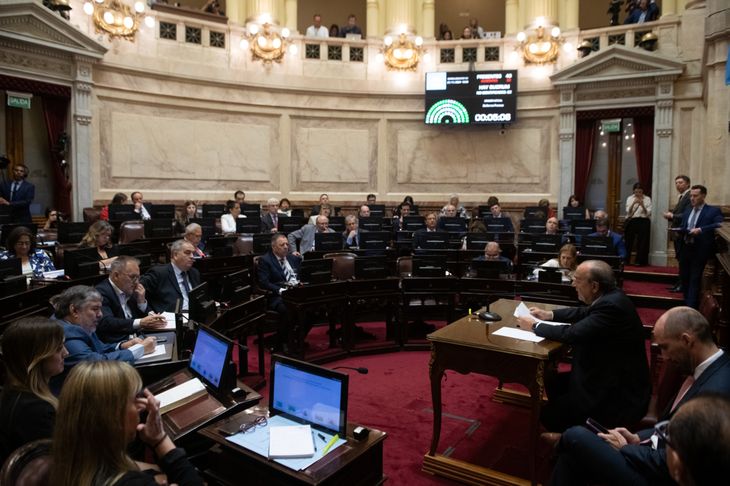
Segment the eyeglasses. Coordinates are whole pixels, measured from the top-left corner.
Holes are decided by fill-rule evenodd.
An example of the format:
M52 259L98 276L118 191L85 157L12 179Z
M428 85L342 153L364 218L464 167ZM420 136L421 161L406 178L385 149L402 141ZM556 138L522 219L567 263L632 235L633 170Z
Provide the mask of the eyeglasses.
M667 445L674 448L670 440L670 436L668 428L669 424L669 420L665 420L660 422L655 425L654 430L655 434Z
M127 277L133 282L139 281L140 279L140 275L136 274L126 274Z
M266 426L268 422L266 416L259 416L251 422L244 423L239 426L239 432L246 433L253 432L254 429L259 426Z

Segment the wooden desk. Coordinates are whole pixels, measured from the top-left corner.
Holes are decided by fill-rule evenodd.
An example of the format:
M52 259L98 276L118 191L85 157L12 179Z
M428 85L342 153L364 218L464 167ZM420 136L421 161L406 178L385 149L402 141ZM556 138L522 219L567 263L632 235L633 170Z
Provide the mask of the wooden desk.
M237 386L248 393L243 397L234 397L230 395L216 394L207 394L170 412L163 414L162 419L165 430L174 441L181 439L217 420L258 404L262 396L237 379ZM190 380L195 376L186 368L175 373L147 387L154 395Z
M218 444L209 453L209 469L203 472L224 485L234 485L247 484L251 485L282 486L316 485L321 486L348 485L352 486L381 485L385 480L383 473L383 444L387 433L377 430L371 429L367 439L361 442L352 439L352 431L356 424L348 423L347 430L347 443L335 449L305 470L299 471L292 470L229 441L217 431L222 424L234 423L239 424L251 421L249 410L234 415L227 419L205 427L198 433ZM266 408L255 413L266 413Z
M441 395L441 383L445 370L449 369L464 374L473 372L498 377L501 383L516 383L524 385L529 391L529 396L499 389L494 399L530 406L531 410L529 455L529 467L532 484L536 484L536 454L541 403L544 390L544 374L547 366L559 356L563 344L545 340L539 343L534 343L501 336L493 336L494 331L506 326L517 327L513 312L519 302L501 298L490 306L490 311L497 312L504 320L488 324L473 317L467 316L427 336L432 345L432 356L429 366L434 416L434 423L431 447L424 459L424 471L471 484L505 484L505 478L515 482L524 481L520 479L482 467L437 455L436 451L440 437L442 408ZM540 304L541 308L554 309L560 306Z

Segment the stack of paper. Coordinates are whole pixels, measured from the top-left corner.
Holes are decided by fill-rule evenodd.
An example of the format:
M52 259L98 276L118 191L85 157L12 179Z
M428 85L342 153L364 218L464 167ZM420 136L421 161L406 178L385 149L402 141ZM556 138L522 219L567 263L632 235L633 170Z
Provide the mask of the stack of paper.
M160 402L160 413L162 414L186 404L207 393L205 386L198 378L194 378L183 383L161 393L155 396Z
M269 428L270 435L269 440L269 452L268 456L271 458L300 458L313 456L315 451L312 433L310 425L298 425L296 426L281 426Z

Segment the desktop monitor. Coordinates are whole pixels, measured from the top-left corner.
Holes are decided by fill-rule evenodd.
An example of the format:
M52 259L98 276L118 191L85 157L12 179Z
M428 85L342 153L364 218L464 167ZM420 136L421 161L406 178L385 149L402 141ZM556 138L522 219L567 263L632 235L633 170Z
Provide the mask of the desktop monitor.
M525 219L520 222L520 228L521 232L525 233L534 234L545 233L546 229L546 223L544 219L537 219L534 218L530 219Z
M584 235L581 240L581 253L591 255L615 255L616 251L611 238L607 236L592 236Z
M523 216L526 219L538 219L544 222L547 218L547 209L543 207L538 206L536 207L527 207L524 209Z
M198 329L193 351L190 360L189 369L199 378L215 391L223 391L225 387L229 385L226 375L229 362L231 361L233 345L232 341L226 338L209 328L201 325Z
M449 245L449 233L442 231L436 231L432 232L426 232L424 237L421 238L421 243L419 248L423 249L432 250L447 249Z
M381 218L385 217L385 205L381 204L371 204L373 205L368 205L368 206L370 210L370 217L375 218Z
M228 235L226 236L215 236L208 239L206 243L206 252L215 257L222 257L233 256L233 247L238 237L237 235Z
M570 224L571 226L571 233L577 235L587 235L595 232L595 220L571 220Z
M560 268L554 267L539 267L537 275L538 275L538 282L551 283L561 284L562 282L563 274Z
M403 217L403 228L405 231L409 231L413 232L419 229L425 228L425 220L423 216L417 215L411 215Z
M377 217L372 216L365 218L360 218L358 222L359 229L370 231L381 231L383 226L382 221L382 217Z
M506 217L495 218L486 216L484 219L484 223L486 228L488 232L509 232L513 231L510 218Z
M189 224L192 223L196 223L201 226L202 232L202 241L206 241L212 236L216 234L217 232L216 222L214 217L208 217L206 218L197 218L189 220Z
M202 214L203 218L220 218L225 212L225 204L203 204L202 209Z
M171 220L175 218L175 213L176 213L174 204L155 204L151 206L150 215L152 219L164 219Z
M99 263L100 257L96 247L87 248L69 249L64 252L64 271L65 275L73 279L83 277L97 275L99 274Z
M360 232L359 237L359 248L366 250L385 250L389 245L391 237L391 233L386 231L371 231L367 232Z
M244 269L224 275L217 281L219 285L218 300L222 302L228 302L230 306L237 305L250 299L252 291L251 284L251 273L250 269Z
M11 277L18 276L22 275L22 264L21 259L12 257L5 260L0 260L0 280L4 280Z
M254 204L244 203L240 205L241 214L245 215L248 218L252 218L261 219L261 206L258 204Z
M174 223L174 219L160 219L155 218L144 221L144 230L145 238L164 237L169 237L173 236Z
M560 249L562 241L562 236L558 234L555 235L551 234L535 234L531 236L531 242L530 246L533 252L558 253Z
M278 219L278 231L287 235L290 233L299 229L303 226L307 224L307 218L291 216L292 217L280 216Z
M357 257L354 261L354 275L355 279L382 279L390 276L390 272L385 258L381 257Z
M471 267L477 278L487 278L498 279L502 275L509 274L509 265L507 261L499 260L475 260L471 262Z
M210 295L208 282L203 282L188 292L189 308L189 316L191 320L199 323L208 325L215 320L217 313L216 305Z
M576 207L568 206L563 208L563 219L568 220L581 220L585 219L585 207Z
M487 243L494 240L489 237L488 233L467 233L466 237L467 245L467 250L484 250Z
M261 232L261 222L260 217L252 217L240 218L236 219L236 233L255 234Z
M0 260L0 296L6 296L24 292L27 290L27 279L22 273L22 264L20 259L16 258L10 258L6 260Z
M138 260L141 273L145 273L152 265L151 246L149 241L141 240L137 240L137 241L124 244L119 244L117 247L119 255L125 255L132 256Z
M109 204L108 207L109 222L115 221L117 222L140 219L140 215L134 211L134 205L130 204Z
M329 222L329 227L337 233L341 233L346 230L344 218L343 216L331 216L328 218Z
M444 277L446 272L447 264L445 255L414 255L412 258L412 277Z
M317 232L315 235L315 250L320 251L339 251L343 249L343 239L342 234L338 232L330 233L321 233Z
M252 235L253 241L252 248L253 254L258 255L264 254L271 249L271 245L272 233L260 233Z
M0 205L0 225L2 225L13 222L12 221L12 207L9 205Z
M316 284L327 283L332 280L332 273L333 259L329 258L325 259L311 259L302 261L299 271L298 278L299 281L306 284Z
M57 241L61 244L68 244L79 243L85 235L89 227L89 222L67 222L59 221L58 224Z
M491 207L486 205L479 205L478 208L478 217L482 219L489 217L490 219L492 216L491 211Z
M467 231L466 223L466 219L459 217L450 217L442 216L439 220L439 226L444 230L450 233L463 233Z
M19 227L24 227L28 229L32 234L37 236L37 224L33 223L9 223L3 224L0 228L0 246L6 247L7 238L13 230Z
M310 424L316 428L321 428L333 434L338 434L342 438L346 437L348 390L348 375L319 366L279 355L271 355L269 410L271 415L282 415L297 422Z

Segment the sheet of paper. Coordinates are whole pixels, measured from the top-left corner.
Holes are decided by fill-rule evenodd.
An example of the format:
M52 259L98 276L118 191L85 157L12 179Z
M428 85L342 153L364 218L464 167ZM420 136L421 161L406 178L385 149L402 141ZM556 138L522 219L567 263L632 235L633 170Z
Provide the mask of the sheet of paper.
M151 353L144 355L143 358L151 358L157 356L164 355L166 351L165 346L165 344L156 344L155 350Z
M571 324L569 323L560 322L554 321L547 321L540 320L536 321L540 324L543 324L555 326L568 326Z
M518 318L525 317L532 317L528 308L525 304L524 302L520 302L518 306L516 307L513 315Z
M269 427L296 425L300 424L284 417L278 415L269 418L267 427L256 427L251 431L244 433L239 433L226 438L228 440L264 457L268 457L269 445ZM287 459L283 458L273 459L277 463L296 471L305 469L323 457L323 453L324 447L334 435L314 429L314 437L316 446L314 456L306 458L291 458ZM345 439L340 438L334 444L327 453L329 454L335 449L346 443ZM319 434L323 435L324 439L319 438Z
M173 312L164 312L162 313L166 320L166 326L162 328L159 329L161 330L175 330L176 328L176 320L175 313Z
M160 402L160 407L161 409L166 407L173 403L180 401L200 392L201 390L205 391L205 387L201 381L197 378L194 378L183 383L161 393L155 396Z
M522 340L529 341L537 343L543 341L545 338L537 336L531 332L513 328L509 327L503 327L492 333L492 335L496 335L505 337L509 337Z
M293 426L285 426L269 427L269 457L274 458L299 458L312 457L315 453L312 432L310 425L295 425Z
M47 279L54 279L59 277L63 277L65 274L65 270L63 269L59 269L61 270L49 271L43 272L43 277Z

